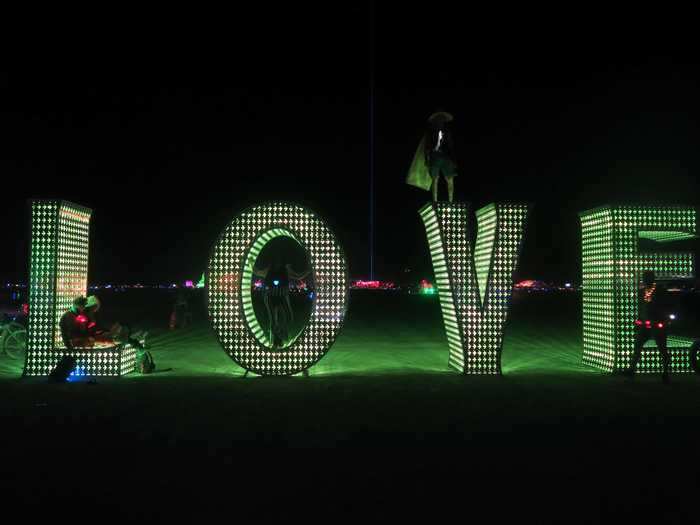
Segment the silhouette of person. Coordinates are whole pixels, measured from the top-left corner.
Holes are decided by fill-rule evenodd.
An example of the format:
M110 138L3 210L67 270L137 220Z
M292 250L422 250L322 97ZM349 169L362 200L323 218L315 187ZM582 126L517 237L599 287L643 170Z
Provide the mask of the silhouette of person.
M457 175L456 152L450 122L454 121L452 115L443 111L437 111L429 117L424 135L419 144L413 159L406 181L407 183L432 192L433 203L438 200L438 190L440 174L446 179L449 203L453 201L454 193L454 179Z
M176 322L176 327L183 328L191 324L192 316L191 314L189 300L185 291L179 290L177 294L176 301L174 305L174 310Z
M262 269L254 268L252 273L264 279L264 300L270 324L270 341L273 349L280 349L285 345L289 337L289 326L293 319L293 312L290 301L289 292L290 279L302 280L306 278L309 271L302 274L295 272L289 264L284 264L278 259L271 265Z
M85 297L81 296L75 298L71 307L60 318L59 325L62 341L67 349L91 347L94 345L94 338L90 336L88 329L88 318L85 312L87 301Z
M635 323L634 349L630 367L622 372L626 375L633 376L640 360L643 346L649 339L653 338L661 355L663 370L662 378L665 383L669 382L669 376L670 358L667 346L667 328L669 316L665 302L666 294L664 286L656 282L654 271L644 271L643 276L643 287L640 291L639 316Z

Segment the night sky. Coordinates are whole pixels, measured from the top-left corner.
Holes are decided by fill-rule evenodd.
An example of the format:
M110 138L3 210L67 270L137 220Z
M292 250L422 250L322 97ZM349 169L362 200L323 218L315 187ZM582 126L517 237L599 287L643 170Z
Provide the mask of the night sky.
M408 12L376 10L373 21L367 4L350 3L337 8L259 6L229 15L154 24L124 24L25 29L23 43L0 67L0 161L3 239L0 279L26 281L28 198L62 198L93 208L90 282L161 283L195 279L204 271L212 244L234 215L251 205L277 199L298 202L316 211L332 226L344 248L353 278L368 277L370 139L373 135L376 220L376 277L396 280L410 267L417 278L430 275L431 266L424 231L416 211L430 195L403 183L427 116L440 106L453 114L460 172L455 197L479 207L495 200L523 200L534 204L517 278L578 281L580 274L579 211L612 202L700 205L698 178L700 171L700 78L694 33L678 24L684 14L675 12L668 22L658 12L633 17L626 13L543 13L456 12L430 5Z

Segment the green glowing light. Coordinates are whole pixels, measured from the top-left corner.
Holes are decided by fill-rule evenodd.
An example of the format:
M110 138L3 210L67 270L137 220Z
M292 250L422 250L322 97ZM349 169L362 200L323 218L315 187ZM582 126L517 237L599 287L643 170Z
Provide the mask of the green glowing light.
M64 354L69 354L76 357L78 367L87 375L107 376L128 373L134 369L136 356L134 349L130 347L67 351L60 336L59 322L62 314L70 308L75 297L86 295L89 242L89 230L91 210L65 201L51 201L37 200L31 202L31 230L29 276L29 310L26 365L23 374L33 376L47 376Z
M643 270L653 270L659 278L685 278L693 275L693 255L688 253L644 253L639 250L639 238L661 242L667 242L696 237L696 211L686 207L606 206L581 212L583 293L583 363L607 371L626 369L630 364L634 342L633 322L638 316L638 288ZM669 336L668 343L672 371L690 371L688 353L692 340ZM658 352L643 352L638 372L660 372L662 368ZM655 346L653 340L644 347Z
M473 256L468 232L469 210L468 203L428 203L419 211L426 229L449 348L448 365L466 374L500 374L503 331L513 287L512 275L516 267L529 207L525 204L498 203L489 205L477 211L478 233Z
M207 284L209 318L221 345L233 360L244 368L260 375L290 375L307 369L323 357L335 340L342 326L346 309L349 285L346 260L332 232L321 219L311 212L297 205L279 202L274 202L249 208L233 219L216 243L208 265ZM272 350L267 332L258 321L253 308L251 293L252 268L262 248L273 239L282 236L289 237L301 245L308 254L316 287L313 305L309 321L293 341L281 350Z

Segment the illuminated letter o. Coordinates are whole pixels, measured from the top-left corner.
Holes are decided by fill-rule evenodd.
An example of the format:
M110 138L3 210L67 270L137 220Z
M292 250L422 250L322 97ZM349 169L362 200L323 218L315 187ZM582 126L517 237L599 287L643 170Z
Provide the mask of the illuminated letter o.
M207 271L207 294L209 317L219 342L231 358L243 368L260 375L291 375L309 368L323 357L335 340L343 324L348 296L348 275L345 257L335 237L324 221L307 209L291 203L273 202L248 208L233 219L218 239L212 251ZM287 236L299 243L307 252L316 286L310 318L305 327L288 347L272 350L264 329L260 326L253 309L251 292L252 268L262 248L272 239L281 236Z

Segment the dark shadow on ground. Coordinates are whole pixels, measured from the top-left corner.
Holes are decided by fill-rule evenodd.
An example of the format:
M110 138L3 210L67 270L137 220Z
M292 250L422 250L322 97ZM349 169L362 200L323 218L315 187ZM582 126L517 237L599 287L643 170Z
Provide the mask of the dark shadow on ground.
M196 311L192 328L167 331L167 301L136 305L117 315L131 315L153 329L152 350L159 368L173 368L170 372L52 386L39 379L19 379L20 365L0 359L2 482L8 507L28 515L59 510L72 516L108 509L111 517L194 520L295 515L326 520L342 517L389 519L395 513L433 521L451 516L457 509L469 515L489 514L492 521L504 521L509 513L526 523L593 523L634 518L665 523L694 522L697 490L697 448L700 378L687 374L674 376L671 385L663 385L656 375L621 380L580 365L580 298L573 295L517 297L506 332L503 377L464 377L446 369L447 351L437 298L381 295L353 294L345 328L331 351L305 377L269 378L246 376L222 351L208 327L203 309ZM115 306L129 305L124 293L113 302Z

